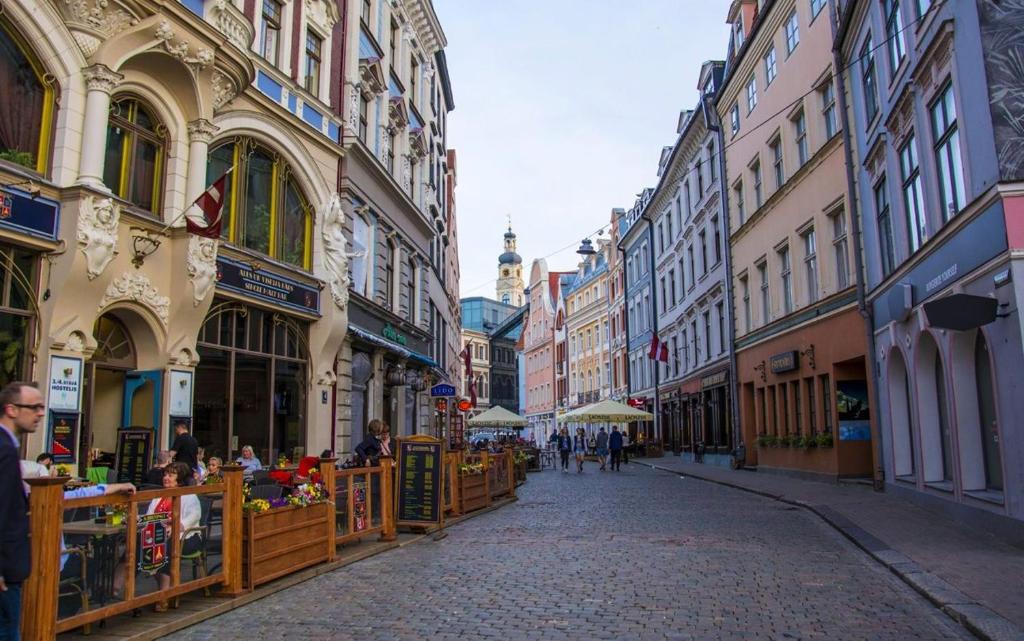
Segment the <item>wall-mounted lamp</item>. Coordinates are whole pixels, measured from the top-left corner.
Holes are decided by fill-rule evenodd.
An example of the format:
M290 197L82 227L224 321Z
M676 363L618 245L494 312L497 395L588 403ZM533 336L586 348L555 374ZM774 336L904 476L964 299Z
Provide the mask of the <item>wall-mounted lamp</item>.
M816 369L815 356L815 349L814 344L810 344L806 350L800 352L801 355L807 358L809 365L811 369Z
M765 361L761 361L758 365L754 366L754 370L759 372L762 382L766 382L766 365Z
M37 199L41 194L41 188L31 179L21 181L7 184L0 186L6 188L24 187L23 191L27 192L31 199Z
M132 239L132 263L134 267L138 268L142 266L145 259L154 253L159 247L161 243L160 239L153 233L143 229L131 227Z

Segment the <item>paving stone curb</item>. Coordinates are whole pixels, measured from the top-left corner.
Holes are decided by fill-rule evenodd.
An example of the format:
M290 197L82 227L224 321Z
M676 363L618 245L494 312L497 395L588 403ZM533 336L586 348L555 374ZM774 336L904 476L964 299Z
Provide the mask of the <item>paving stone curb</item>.
M783 495L688 472L684 472L642 461L635 461L650 468L739 490L805 509L821 519L890 571L952 619L963 626L982 641L1024 641L1024 630L961 592L948 582L932 574L907 557L857 525L846 516L825 505L817 505L802 501L787 498Z

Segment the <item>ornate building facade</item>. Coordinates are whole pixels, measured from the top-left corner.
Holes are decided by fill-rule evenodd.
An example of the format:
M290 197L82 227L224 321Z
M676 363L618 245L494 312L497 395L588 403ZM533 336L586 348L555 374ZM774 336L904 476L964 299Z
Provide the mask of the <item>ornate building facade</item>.
M502 303L520 307L525 304L524 286L522 275L522 259L516 251L516 236L509 225L504 237L504 252L499 256L498 265L498 277L496 283L496 299Z

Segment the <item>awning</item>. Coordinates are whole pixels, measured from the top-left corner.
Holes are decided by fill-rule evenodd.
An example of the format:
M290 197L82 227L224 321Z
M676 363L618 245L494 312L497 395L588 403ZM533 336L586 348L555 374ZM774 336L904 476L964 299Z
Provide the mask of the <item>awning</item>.
M350 323L348 327L350 331L362 340L383 347L396 354L403 357L426 365L430 367L437 367L437 363L432 359L426 356L413 351L395 342L377 335L371 332Z

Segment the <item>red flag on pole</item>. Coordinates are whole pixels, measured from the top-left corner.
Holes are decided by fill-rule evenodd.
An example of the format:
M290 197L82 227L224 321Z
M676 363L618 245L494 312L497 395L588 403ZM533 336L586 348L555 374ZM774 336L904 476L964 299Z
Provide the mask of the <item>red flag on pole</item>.
M222 213L225 197L225 188L228 172L220 176L204 193L200 195L194 203L201 209L206 225L202 226L194 222L186 215L186 228L189 233L209 238L219 238L221 233Z
M666 343L662 342L660 345L660 351L658 360L664 363L668 363L669 357L668 347Z
M654 359L658 357L659 347L660 341L656 335L652 335L652 338L649 350L648 356L650 359Z

